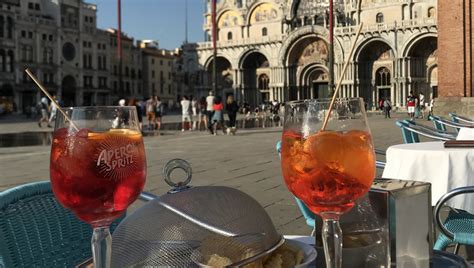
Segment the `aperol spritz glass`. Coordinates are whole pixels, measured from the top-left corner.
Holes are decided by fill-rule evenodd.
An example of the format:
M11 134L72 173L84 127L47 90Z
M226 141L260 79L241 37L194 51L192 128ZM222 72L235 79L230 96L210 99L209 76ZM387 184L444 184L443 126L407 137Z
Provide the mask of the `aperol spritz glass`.
M363 100L359 98L345 98L336 100L326 128L322 130L323 123L329 112L330 100L307 100L288 102L285 107L284 130L282 136L281 160L283 177L289 190L306 204L309 209L323 219L322 235L327 267L342 267L342 232L339 225L339 219L342 214L350 210L358 199L368 192L375 177L375 154L370 130L368 124Z
M60 203L66 208L70 210L80 219L88 223L93 227L92 244L92 249L94 260L94 267L110 267L111 236L109 230L110 224L124 213L130 204L136 200L143 189L146 177L146 160L144 147L137 114L135 107L75 107L64 109L66 116L58 112L53 138L50 165L50 173L53 192ZM67 118L71 119L72 123Z

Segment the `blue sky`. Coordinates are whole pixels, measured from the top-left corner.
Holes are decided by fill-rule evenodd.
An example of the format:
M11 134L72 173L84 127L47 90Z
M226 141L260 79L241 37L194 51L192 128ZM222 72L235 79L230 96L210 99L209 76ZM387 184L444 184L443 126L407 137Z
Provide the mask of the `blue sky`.
M149 39L158 40L161 48L173 49L180 46L184 40L185 34L185 0L122 0L122 30L136 39ZM188 41L191 42L203 41L204 35L202 28L204 7L203 0L188 0L188 16L189 20L188 25ZM98 27L106 29L111 27L117 28L117 0L86 0L86 2L98 5Z

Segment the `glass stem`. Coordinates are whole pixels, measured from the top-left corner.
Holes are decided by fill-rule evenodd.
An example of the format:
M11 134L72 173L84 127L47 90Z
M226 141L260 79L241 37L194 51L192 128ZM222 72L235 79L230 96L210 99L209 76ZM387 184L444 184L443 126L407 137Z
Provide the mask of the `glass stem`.
M92 248L93 256L94 268L111 268L111 248L112 238L108 226L104 227L94 228L92 238Z
M326 217L322 215L323 221L322 234L322 238L324 247L326 266L328 268L342 268L342 231L339 224L339 215L331 215L330 217Z

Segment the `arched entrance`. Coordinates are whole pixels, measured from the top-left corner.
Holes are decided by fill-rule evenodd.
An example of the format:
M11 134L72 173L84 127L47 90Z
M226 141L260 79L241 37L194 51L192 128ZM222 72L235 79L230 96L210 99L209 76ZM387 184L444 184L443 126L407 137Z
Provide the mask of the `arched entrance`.
M328 45L324 40L315 35L311 35L298 40L292 47L288 56L289 86L289 100L316 98L325 98L329 95L328 88L328 74L326 70L326 66L328 61Z
M437 38L433 36L429 36L421 39L418 41L408 50L409 66L408 74L411 82L411 89L415 94L424 93L426 101L429 101L429 96L437 91Z
M242 62L243 78L243 95L244 101L253 106L258 105L264 101L264 97L269 96L269 90L268 86L270 83L269 74L270 72L268 59L260 52L251 52L245 56ZM260 87L260 79L266 83L261 85L266 87L264 88Z
M263 74L261 74L258 79L258 90L259 90L261 95L260 98L263 102L267 102L270 101L269 82L269 78L267 74L265 73Z
M310 92L310 96L304 98L320 99L325 98L329 98L330 94L328 84L328 72L324 68L320 67L316 67L309 71L305 77L303 85L308 88ZM305 92L309 92L306 89Z
M73 106L75 105L76 91L76 82L73 76L69 75L63 78L62 83L62 93L61 98L65 106Z
M378 94L379 98L377 99L382 99L391 98L391 75L390 70L386 67L381 67L376 71L375 75L376 75L375 81L376 90Z
M0 87L0 114L5 112L5 114L14 112L15 108L13 104L13 89L12 85L8 84L5 84Z
M219 96L224 97L230 93L228 92L233 92L232 66L229 60L219 55L216 59L216 67L217 83L216 88L217 92L215 94ZM207 69L207 75L208 73L207 82L211 90L213 82L212 80L213 64L214 64L212 59L208 62Z
M356 57L358 64L358 71L357 71L359 96L363 98L367 106L367 109L376 109L379 100L383 97L389 97L393 100L395 96L395 90L391 79L393 71L394 57L391 47L385 42L378 40L374 40L366 44L360 51Z

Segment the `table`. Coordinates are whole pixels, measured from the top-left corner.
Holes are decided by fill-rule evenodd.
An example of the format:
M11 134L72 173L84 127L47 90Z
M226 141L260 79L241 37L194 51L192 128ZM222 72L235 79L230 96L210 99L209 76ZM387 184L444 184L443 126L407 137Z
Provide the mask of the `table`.
M470 128L464 127L460 129L456 139L459 140L474 140L474 128Z
M435 205L441 196L452 189L465 186L474 186L474 148L444 148L443 142L429 142L406 144L395 145L388 148L386 156L387 162L382 177L396 179L422 181L432 183L432 204ZM474 213L474 194L456 196L448 205Z

